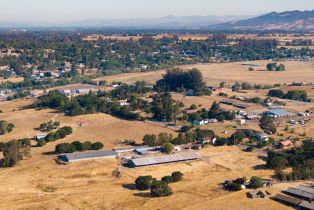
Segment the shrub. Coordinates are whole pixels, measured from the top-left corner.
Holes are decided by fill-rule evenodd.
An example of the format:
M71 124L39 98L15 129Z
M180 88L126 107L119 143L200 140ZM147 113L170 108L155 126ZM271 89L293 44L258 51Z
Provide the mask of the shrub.
M82 143L78 141L75 141L70 144L75 148L76 151L83 151L84 149L84 148Z
M250 183L250 187L255 189L258 188L263 187L263 182L261 178L254 176L252 177L251 178Z
M59 154L66 153L72 153L76 151L75 146L71 144L67 143L64 143L56 145L55 152Z
M182 180L183 178L183 173L179 172L181 171L175 171L177 172L173 172L171 175L172 179L173 182L177 182Z
M172 183L173 181L173 180L172 176L164 176L164 178L163 176L161 180L166 183Z
M225 188L228 190L233 191L239 191L243 188L241 188L241 184L236 183L232 182L228 182L225 184Z
M136 189L141 190L147 190L151 188L149 187L151 187L154 180L152 177L153 176L139 176L135 181L135 183Z
M91 150L92 146L92 143L89 141L87 141L83 143L83 150Z
M160 181L154 181L152 185L151 186L151 196L154 197L161 197L170 196L172 194L172 190L167 183Z
M36 146L38 147L42 147L46 145L46 143L45 139L39 139L37 142Z
M4 135L4 134L12 132L13 128L15 127L14 124L10 123L9 123L6 121L0 121L0 135Z
M165 143L162 147L162 152L167 153L165 154L169 154L173 151L174 147L173 144L169 143Z
M91 147L92 150L99 150L103 148L105 146L100 142L95 142L97 143L93 143Z

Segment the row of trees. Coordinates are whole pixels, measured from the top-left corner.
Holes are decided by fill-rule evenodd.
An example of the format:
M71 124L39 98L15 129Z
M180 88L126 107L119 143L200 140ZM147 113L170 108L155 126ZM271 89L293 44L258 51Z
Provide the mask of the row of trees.
M273 90L269 90L268 95L272 97L275 97L285 99L296 100L300 101L309 102L311 101L311 98L308 96L306 91L304 90L291 90L286 93L280 89L271 89Z
M29 91L20 91L16 93L11 96L7 96L9 97L5 98L9 101L16 99L24 98L30 96L31 94L31 92Z
M83 142L83 143L79 141L75 141L71 143L63 143L56 145L55 150L55 151L57 154L68 153L80 152L88 150L99 150L103 148L105 146L100 142L91 143L90 141Z
M39 139L37 142L37 146L40 147L44 146L47 143L56 141L60 139L64 139L67 136L71 134L72 134L73 131L71 127L67 126L65 126L61 128L54 132L50 132L44 139Z
M186 144L194 142L198 142L202 140L207 137L212 138L216 137L214 132L211 130L203 130L198 128L194 130L187 129L183 132L180 132L177 137L174 137L170 134L165 133L161 133L157 136L153 134L148 134L143 137L143 143L151 147L158 146L163 146L166 144L170 143L173 145L179 145Z

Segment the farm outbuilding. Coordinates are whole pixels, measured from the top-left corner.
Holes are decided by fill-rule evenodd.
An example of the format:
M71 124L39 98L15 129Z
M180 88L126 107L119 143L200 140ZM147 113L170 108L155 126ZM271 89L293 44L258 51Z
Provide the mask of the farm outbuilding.
M295 197L309 201L313 201L314 199L314 194L309 192L306 192L298 188L288 188L288 189L284 191L284 193Z
M46 133L40 133L42 134L38 134L33 138L38 141L38 140L43 139L45 139L48 134Z
M135 146L131 147L119 148L113 148L113 151L117 153L121 153L130 152L137 150L141 150L145 149L147 150L150 148L146 145L142 146Z
M293 116L293 114L289 112L284 109L271 109L265 112L264 113L265 116L268 116L276 118L281 117L288 117Z
M293 206L291 207L296 207L301 203L301 199L296 198L280 194L278 194L274 197L272 198L277 201L286 205Z
M86 152L72 153L61 155L60 154L59 159L69 163L85 160L99 159L104 158L116 158L117 155L116 152L112 151L113 150L110 150L106 151L100 151Z
M164 155L151 157L143 158L133 159L129 161L129 166L132 167L138 167L155 165L162 164L178 162L187 161L197 160L200 159L200 155L196 152L180 152L182 153L178 153L169 155Z
M299 209L302 210L314 210L314 203L311 203L307 201L302 201L299 206Z

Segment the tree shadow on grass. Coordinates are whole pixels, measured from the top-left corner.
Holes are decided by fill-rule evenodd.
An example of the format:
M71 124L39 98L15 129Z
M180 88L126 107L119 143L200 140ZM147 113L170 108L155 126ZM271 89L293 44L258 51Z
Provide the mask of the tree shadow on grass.
M51 152L44 152L41 154L45 155L49 155L48 156L52 155L56 155L57 154L53 151L49 151Z
M261 164L253 166L253 169L258 170L266 170L267 168L265 164Z
M258 158L266 162L267 160L267 156L258 156Z
M129 190L136 190L136 188L135 184L122 184L122 187Z
M148 198L149 197L150 199L151 196L149 192L140 192L138 193L134 193L133 195L135 196Z

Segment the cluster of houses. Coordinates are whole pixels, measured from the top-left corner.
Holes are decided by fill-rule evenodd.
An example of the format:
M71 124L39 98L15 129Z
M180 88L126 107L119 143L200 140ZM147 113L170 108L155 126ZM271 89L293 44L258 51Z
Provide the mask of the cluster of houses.
M198 126L205 125L211 123L216 123L219 121L216 119L203 119L205 120L201 119L203 120L194 120L193 123L194 126Z
M63 89L59 89L60 93L61 93L69 97L77 95L89 94L88 93L97 91L98 89L91 87L82 87L84 86L80 87L68 88Z

